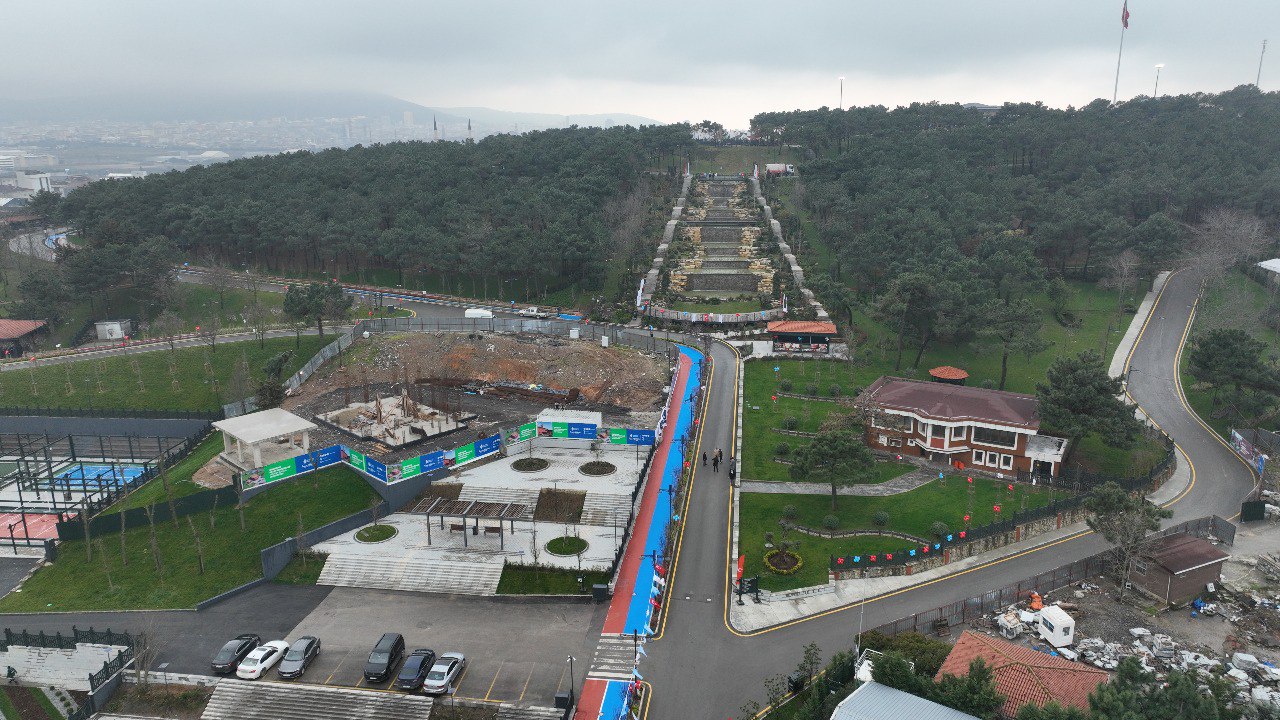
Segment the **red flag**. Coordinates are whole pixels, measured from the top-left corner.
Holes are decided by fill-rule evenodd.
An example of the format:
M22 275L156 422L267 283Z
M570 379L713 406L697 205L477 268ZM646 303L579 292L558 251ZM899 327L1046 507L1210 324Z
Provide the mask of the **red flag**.
M1130 14L1127 8L1127 0L1125 2L1122 11L1122 22L1123 28L1127 29L1129 26L1129 22Z

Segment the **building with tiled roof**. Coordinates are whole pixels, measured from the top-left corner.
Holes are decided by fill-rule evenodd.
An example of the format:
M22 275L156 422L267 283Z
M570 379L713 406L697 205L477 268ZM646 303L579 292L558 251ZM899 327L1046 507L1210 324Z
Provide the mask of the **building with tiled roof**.
M914 720L979 720L974 716L872 681L861 685L834 708L829 720L900 720L905 717Z
M1089 707L1089 696L1098 686L1108 681L1109 675L1104 671L1043 653L999 638L967 631L959 638L939 670L937 679L947 674L959 676L966 675L973 660L981 658L992 671L997 692L1006 698L998 713L1005 718L1014 718L1021 707L1030 704L1042 707L1050 702L1087 711Z
M1128 580L1153 596L1168 604L1181 604L1189 602L1205 592L1207 583L1220 583L1222 565L1231 555L1205 539L1182 533L1177 533L1156 540L1149 544L1135 561Z
M871 415L866 427L866 441L871 447L894 453L917 455L933 460L943 461L961 469L969 467L1007 473L1027 472L1044 477L1057 476L1066 450L1068 440L1040 433L1039 402L1036 396L942 382L931 382L884 376L875 381L858 396L858 404Z
M829 353L831 338L837 335L837 329L834 323L821 321L791 320L770 321L766 328L772 339L774 353Z
M7 357L18 357L25 351L34 349L37 335L47 331L47 323L42 320L22 320L0 319L0 356Z

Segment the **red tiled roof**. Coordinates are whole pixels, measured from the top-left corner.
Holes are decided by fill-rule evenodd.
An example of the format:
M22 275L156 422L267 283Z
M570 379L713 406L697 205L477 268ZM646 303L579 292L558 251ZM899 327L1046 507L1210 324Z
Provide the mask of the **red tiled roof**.
M929 373L932 377L945 380L962 380L969 378L969 373L961 369L950 366L940 366L930 370Z
M0 319L0 340L14 340L22 337L45 326L47 322L39 320L18 320Z
M1087 710L1089 696L1097 686L1107 681L1110 676L1105 671L1052 656L997 638L966 631L961 635L939 670L937 677L947 674L965 676L973 659L981 658L992 671L997 691L1007 699L999 712L1006 717L1014 717L1020 707L1027 704L1042 706L1052 701L1060 705Z
M830 322L794 320L770 321L767 326L767 331L771 333L827 334L832 336L837 332L835 324Z
M881 408L913 413L922 418L944 422L971 421L1034 430L1039 429L1038 400L1034 396L997 390L884 376L876 381L860 394L859 401L869 403Z
M1148 553L1152 560L1175 575L1218 562L1225 561L1230 555L1206 540L1183 533L1179 533L1162 538L1154 544Z

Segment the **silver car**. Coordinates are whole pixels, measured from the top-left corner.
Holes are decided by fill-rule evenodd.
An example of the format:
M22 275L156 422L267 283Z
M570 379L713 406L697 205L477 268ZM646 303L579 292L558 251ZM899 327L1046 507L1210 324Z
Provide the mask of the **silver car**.
M426 676L422 687L424 693L436 695L449 693L465 669L466 660L463 654L456 652L448 652L440 655Z

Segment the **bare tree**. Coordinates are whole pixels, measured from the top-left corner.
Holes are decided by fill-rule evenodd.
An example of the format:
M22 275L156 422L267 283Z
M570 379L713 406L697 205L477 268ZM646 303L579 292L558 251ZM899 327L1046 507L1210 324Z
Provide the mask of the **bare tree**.
M197 326L197 335L203 342L208 344L211 352L216 353L216 346L218 333L221 327L220 319L215 316L204 323Z
M79 514L79 518L82 522L86 552L86 561L92 561L92 547L91 528L89 516L89 508L88 499L86 496L82 501L81 510Z
M308 549L306 544L305 531L305 527L302 513L300 509L297 514L297 523L295 537L296 549L296 553L301 557L303 566L306 566Z
M114 592L114 585L107 556L103 548L101 539L94 541L97 545L100 558L102 564L102 568L106 577L109 591Z
M159 474L167 503L175 529L178 527L178 518L175 507L174 499L171 487L168 480L166 463L162 459L159 463Z
M1210 281L1220 278L1235 264L1261 255L1272 241L1262 220L1252 213L1230 208L1217 208L1207 212L1200 224L1192 227L1188 247L1187 260L1195 267L1202 268Z
M120 531L119 535L120 541L120 547L122 566L127 566L128 562L126 540L126 514L123 510L118 513L119 519Z
M168 338L169 345L171 350L176 350L175 343L176 337L181 331L183 327L183 323L180 317L171 310L166 309L159 314L151 324L151 329L159 337L163 337Z
M218 506L219 497L215 494L211 507L209 515L210 530L216 530L216 513Z
M225 291L232 284L235 274L227 265L215 258L211 257L205 261L205 277L218 294L219 310L225 312Z
M1137 271L1141 264L1141 259L1133 250L1126 249L1114 258L1111 267L1111 273L1103 282L1105 286L1116 289L1118 294L1117 314L1123 311L1124 299L1135 279Z
M200 535L191 516L187 516L188 525L193 537L194 544L197 554L199 570L199 574L203 575L205 571L205 563L203 555L203 547Z
M237 473L233 479L233 486L236 492L237 498L237 506L240 528L242 533L246 531L245 512L245 502L243 482L243 474Z
M155 506L154 502L144 506L144 511L147 517L149 528L149 543L154 565L158 576L163 579L163 564L159 548L156 534L154 517L155 513Z

